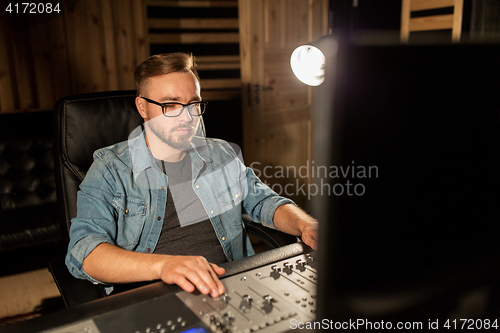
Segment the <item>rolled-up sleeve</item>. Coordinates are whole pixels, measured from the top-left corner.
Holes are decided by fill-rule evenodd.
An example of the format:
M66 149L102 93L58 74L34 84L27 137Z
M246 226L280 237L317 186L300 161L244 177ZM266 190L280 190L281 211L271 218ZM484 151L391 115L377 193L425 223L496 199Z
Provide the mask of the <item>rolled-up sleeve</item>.
M246 170L246 177L248 185L248 194L245 198L243 205L244 213L248 214L254 222L259 222L269 228L277 229L273 221L275 211L280 206L286 204L291 204L295 205L295 203L290 199L280 196L257 177L252 169L247 167Z
M117 232L115 210L113 207L114 187L114 177L109 169L100 157L97 151L94 155L94 161L81 185L77 197L77 217L73 218L70 229L70 240L65 261L70 273L76 277L82 279L86 279L94 283L102 283L102 282L92 278L82 268L84 259L101 243L107 243L114 244L114 240Z

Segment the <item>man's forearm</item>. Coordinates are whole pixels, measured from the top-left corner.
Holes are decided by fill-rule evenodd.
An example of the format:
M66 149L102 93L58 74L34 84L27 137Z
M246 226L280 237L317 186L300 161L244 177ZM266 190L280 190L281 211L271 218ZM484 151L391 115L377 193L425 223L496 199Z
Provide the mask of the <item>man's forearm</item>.
M298 207L292 204L286 204L278 207L275 212L273 221L277 229L283 232L293 235L300 236L302 232L301 228L304 223L314 223L317 221Z
M158 254L148 254L128 251L107 243L101 243L84 259L83 268L88 275L99 281L110 283L124 283L155 280L159 279L169 284L176 284L186 291L193 292L196 288L202 293L216 297L225 292L225 288L217 277L226 271L216 265L208 262L203 256L178 256Z
M318 224L317 220L312 217L298 207L292 204L286 204L278 207L274 215L273 222L277 229L286 233L297 236L302 236L302 241L317 251L317 236Z
M108 243L101 243L84 259L83 266L84 271L93 278L100 281L110 283L124 283L155 280L160 278L159 267L161 260L161 255L140 253L125 250Z

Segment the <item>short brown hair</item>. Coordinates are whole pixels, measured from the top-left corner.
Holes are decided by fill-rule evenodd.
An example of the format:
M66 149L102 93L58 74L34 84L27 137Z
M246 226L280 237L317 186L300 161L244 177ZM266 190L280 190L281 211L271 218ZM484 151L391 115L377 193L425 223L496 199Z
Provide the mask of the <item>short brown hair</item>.
M177 72L182 72L186 73L190 72L194 74L198 81L200 80L197 72L195 68L196 66L194 55L190 54L178 52L179 53L158 54L150 57L139 65L136 69L134 75L138 97L143 93L143 92L146 81L150 78Z

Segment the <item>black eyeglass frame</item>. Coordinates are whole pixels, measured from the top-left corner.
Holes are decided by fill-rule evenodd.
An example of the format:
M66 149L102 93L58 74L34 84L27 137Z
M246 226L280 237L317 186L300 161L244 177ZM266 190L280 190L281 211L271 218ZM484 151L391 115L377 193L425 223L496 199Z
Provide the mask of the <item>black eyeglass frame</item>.
M206 107L208 103L207 101L196 101L186 104L185 104L178 102L170 102L160 103L145 97L141 96L138 96L141 98L145 100L150 103L160 106L162 109L162 114L166 117L177 117L181 115L184 110L184 108L187 108L188 112L191 116L199 116L203 115L206 109ZM166 105L181 105L180 111L177 115L173 116L166 115L165 108ZM188 111L190 110L189 107L190 106L195 104L199 104L200 106L200 113L194 114Z

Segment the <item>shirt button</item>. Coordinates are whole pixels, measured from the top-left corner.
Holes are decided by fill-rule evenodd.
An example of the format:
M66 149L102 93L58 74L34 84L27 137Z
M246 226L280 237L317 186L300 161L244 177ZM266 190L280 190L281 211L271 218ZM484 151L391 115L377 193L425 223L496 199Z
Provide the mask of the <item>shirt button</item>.
M212 214L215 212L212 210L209 212Z
M125 211L125 214L128 214L129 212L129 210L127 208Z
M196 185L196 187L198 190L200 186L198 185Z
M225 241L225 237L222 237L222 241Z
M151 248L148 248L147 251L148 253L151 252Z
M237 194L236 193L235 198L238 198L240 196Z
M159 215L157 218L158 221L162 219L161 218Z
M165 188L163 185L161 188L162 191L166 189Z

